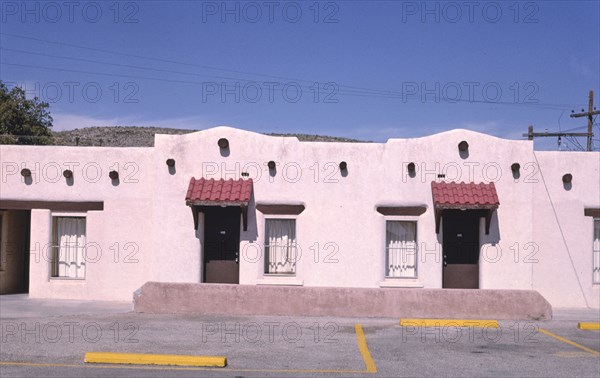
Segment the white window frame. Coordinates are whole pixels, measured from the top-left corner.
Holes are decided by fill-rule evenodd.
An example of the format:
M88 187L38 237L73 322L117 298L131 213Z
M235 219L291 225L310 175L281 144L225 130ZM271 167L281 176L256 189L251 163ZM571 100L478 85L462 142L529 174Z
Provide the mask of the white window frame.
M298 235L297 218L298 217L284 214L269 214L264 216L263 229L263 243L264 259L263 276L268 277L296 277L298 270L298 260L296 261L295 268L293 272L283 272L279 273L277 272L271 273L267 271L268 263L269 262L268 257L269 253L267 251L268 244L267 231L267 222L270 220L290 220L294 221L295 237L294 245L297 247L298 245Z
M595 234L596 222L600 223L600 217L594 217L592 224L592 281L594 285L600 285L600 239L596 243Z
M83 277L79 277L59 276L58 273L59 269L58 266L59 262L55 260L56 256L60 256L60 250L56 254L57 242L57 234L58 230L56 228L58 218L83 218L85 222L85 237L84 250L85 252L85 243L87 243L88 224L87 217L87 213L83 212L51 212L51 248L52 252L50 262L50 280L63 280L82 281L86 279L87 271L87 263L83 271ZM84 261L86 258L84 251L83 257Z
M418 280L419 276L419 266L418 262L419 256L419 244L418 240L419 224L419 216L385 216L383 225L384 255L384 272L383 276L386 281L403 280ZM389 257L388 251L387 228L388 222L407 222L414 223L415 227L415 254L414 261L415 261L414 276L409 276L401 277L389 276L389 265L388 261Z

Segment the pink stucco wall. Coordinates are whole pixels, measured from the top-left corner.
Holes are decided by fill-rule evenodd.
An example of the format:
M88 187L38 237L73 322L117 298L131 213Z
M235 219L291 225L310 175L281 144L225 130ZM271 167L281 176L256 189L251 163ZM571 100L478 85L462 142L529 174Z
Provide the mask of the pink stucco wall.
M485 235L481 220L480 288L487 289L536 289L554 306L599 307L599 287L592 284L592 218L583 216L584 208L600 208L600 153L534 152L532 142L508 140L465 130L454 130L422 138L391 139L384 143L335 143L299 142L296 138L272 137L222 126L186 135L156 135L154 148L41 147L0 146L1 199L61 201L104 201L104 211L88 212L87 238L101 246L101 260L88 264L85 281L50 280L47 260L32 261L30 293L32 297L99 299L130 299L134 290L148 281L177 282L201 282L202 227L194 231L192 214L184 199L190 177L239 178L244 170L254 179L254 203L303 204L306 209L296 217L297 240L302 252L295 277L275 277L263 275L264 257L255 253L264 245L264 214L250 209L248 230L241 233L240 283L245 284L378 288L382 286L424 288L442 287L441 233L436 235L430 184L442 172L448 181L495 182L501 204L492 220L490 235ZM386 280L384 276L385 220L406 218L384 216L375 210L379 206L427 206L425 214L407 219L416 219L419 248L418 279ZM50 242L50 210L33 210L31 244ZM69 187L62 176L55 180L55 166L63 168L74 162L75 183ZM27 185L18 173L23 166L34 170L34 181ZM222 156L216 141L224 137L230 141L229 156ZM116 168L121 174L120 184L112 185L107 172ZM469 157L459 155L457 144L465 139L469 144ZM572 187L567 190L560 179L564 173L573 173ZM266 163L271 160L278 163L276 176L270 177ZM515 180L509 166L518 161L522 174ZM411 161L417 166L416 176L410 178L405 167ZM337 168L340 161L348 162L348 174L344 177ZM169 172L165 159L176 159L176 172ZM92 174L98 165L102 171L98 180Z

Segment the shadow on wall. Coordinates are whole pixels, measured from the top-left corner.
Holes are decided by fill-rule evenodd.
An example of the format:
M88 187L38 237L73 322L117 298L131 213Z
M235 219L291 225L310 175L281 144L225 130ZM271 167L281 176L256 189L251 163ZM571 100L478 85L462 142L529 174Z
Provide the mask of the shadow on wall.
M480 245L489 244L494 245L498 243L501 239L499 227L498 210L493 212L491 220L489 234L485 235L485 219L482 219L482 225L480 235Z
M220 148L220 155L223 157L228 157L230 154L230 150L229 146L228 146L224 148Z
M247 231L242 231L240 238L241 241L246 241L250 243L256 242L258 236L257 217L257 213L254 195L253 191L248 205L247 224Z

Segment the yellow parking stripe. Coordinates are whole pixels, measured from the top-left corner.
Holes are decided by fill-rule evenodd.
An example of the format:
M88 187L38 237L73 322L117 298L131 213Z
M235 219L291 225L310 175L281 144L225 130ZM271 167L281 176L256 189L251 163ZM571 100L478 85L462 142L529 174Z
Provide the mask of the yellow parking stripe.
M557 335L546 330L541 328L538 328L540 332L556 339L563 342L576 347L585 351L591 353L595 355L600 356L600 352L594 350L586 347Z
M247 372L313 374L317 373L358 374L372 374L378 372L375 363L369 351L364 333L361 325L356 323L355 328L357 336L357 344L367 370L349 370L327 369L260 369L226 368L225 371ZM98 365L85 365L54 363L36 363L30 362L0 361L0 366L4 365L36 367L57 367L80 368L117 369L167 370L206 371L215 369L203 366L218 366L216 365L197 365L198 367L186 364L184 367L158 365L150 366L132 365ZM100 353L94 353L90 352L85 354L85 362L104 363L114 363L112 362L101 362L97 355L114 355L131 356L134 354ZM203 357L201 356L173 356L176 357ZM219 357L224 359L222 367L226 365L226 361L225 357ZM140 355L143 356L151 356L155 357L161 355ZM131 362L125 362L125 364L131 364ZM206 357L209 358L220 358L218 357ZM150 363L144 362L145 365Z
M171 355L149 354L118 353L102 352L89 352L85 354L84 362L89 363L118 364L149 365L163 365L186 366L209 367L225 367L227 363L226 357L216 356L217 357L209 356Z
M579 322L578 324L578 328L584 330L600 330L600 322Z
M370 353L367 345L366 340L361 324L356 324L355 329L357 336L357 340L359 349L364 361L366 368L366 372L372 373L376 373L377 369L374 361Z
M499 328L498 321L494 320L463 319L429 319L407 318L400 320L400 326L435 327L446 327L450 326L459 327L469 327L492 328Z

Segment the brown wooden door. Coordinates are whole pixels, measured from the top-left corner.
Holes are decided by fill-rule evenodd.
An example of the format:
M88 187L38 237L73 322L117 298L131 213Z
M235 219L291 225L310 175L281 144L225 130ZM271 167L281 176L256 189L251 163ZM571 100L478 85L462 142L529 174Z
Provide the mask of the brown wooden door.
M478 288L479 286L479 228L480 212L472 210L444 210L443 217L443 288Z
M211 283L239 283L239 255L240 233L240 219L241 211L240 207L218 207L206 207L204 213L204 278L204 282Z

